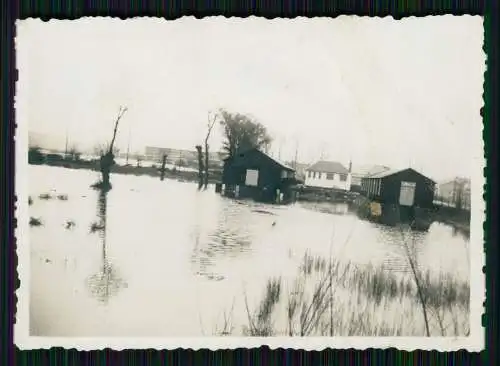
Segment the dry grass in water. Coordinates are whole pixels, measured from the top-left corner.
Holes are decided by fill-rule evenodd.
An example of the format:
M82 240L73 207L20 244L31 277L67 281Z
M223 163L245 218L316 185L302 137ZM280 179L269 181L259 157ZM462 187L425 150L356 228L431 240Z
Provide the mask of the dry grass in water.
M101 224L96 222L93 222L90 226L90 233L94 233L99 231L103 231L105 227Z
M248 323L242 327L244 335L255 336L270 336L274 335L293 336L426 336L428 328L429 336L463 336L469 333L469 303L470 291L469 284L465 281L455 278L450 274L434 274L429 271L418 271L420 291L412 274L396 274L380 266L357 266L350 262L342 263L306 253L303 259L297 275L291 282L290 288L285 288L285 282L280 278L273 278L268 281L264 295L258 307L252 312L245 297L245 301ZM423 317L421 296L426 310L426 317Z

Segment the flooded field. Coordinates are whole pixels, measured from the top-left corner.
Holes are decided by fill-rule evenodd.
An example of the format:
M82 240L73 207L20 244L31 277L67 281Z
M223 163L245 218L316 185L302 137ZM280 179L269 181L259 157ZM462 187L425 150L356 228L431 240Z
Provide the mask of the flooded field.
M255 334L255 322L270 322L269 306L272 311L273 334L294 335L315 327L315 334L366 335L376 334L425 335L425 323L419 303L411 288L411 271L408 258L409 247L426 283L446 283L437 299L452 298L445 311L429 305L428 323L432 323L431 331L448 335L467 333L468 299L469 247L468 239L455 233L451 227L434 223L426 233L408 233L399 228L382 227L359 219L343 205L299 204L288 206L273 206L232 200L216 194L213 187L199 192L196 184L127 175L112 175L113 189L105 195L89 188L98 178L97 172L41 166L29 166L31 220L40 220L30 228L31 273L30 296L30 330L32 335L53 336L194 336L220 334ZM290 322L291 301L298 285L311 290L323 281L324 264L338 275L329 288L332 301L329 305L330 329L318 320L307 321L307 313L298 309L296 329ZM382 289L374 300L369 294L378 286L374 279L386 281L392 286L386 298ZM266 308L265 299L274 291L278 299ZM431 294L426 298L429 304L433 302ZM378 325L366 330L369 323Z

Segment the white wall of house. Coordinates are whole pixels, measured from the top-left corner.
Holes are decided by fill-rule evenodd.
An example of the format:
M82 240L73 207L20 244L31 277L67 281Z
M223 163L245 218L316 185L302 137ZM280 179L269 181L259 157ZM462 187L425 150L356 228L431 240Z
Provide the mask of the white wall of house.
M305 185L310 187L331 188L339 189L349 191L351 187L351 174L342 174L346 177L345 181L341 180L341 174L337 173L315 172L306 171Z

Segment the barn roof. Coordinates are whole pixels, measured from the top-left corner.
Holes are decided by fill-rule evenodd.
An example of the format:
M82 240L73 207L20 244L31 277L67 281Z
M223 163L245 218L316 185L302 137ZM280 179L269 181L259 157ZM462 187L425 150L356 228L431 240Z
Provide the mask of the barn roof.
M295 171L295 169L294 169L283 162L258 149L254 148L249 150L241 152L240 154L257 153L258 153L273 161L280 166L285 169L291 171ZM231 157L229 156L222 160L226 162L229 161L235 157Z
M289 166L285 163L280 160L273 157L268 154L257 149L255 149L264 155L268 158L272 160L279 165L284 168L291 171L295 171L295 169Z
M334 173L347 174L349 173L348 169L344 167L341 163L333 161L319 161L317 162L306 169L308 171L312 171L330 173Z
M435 181L412 168L405 168L403 169L394 169L388 170L381 172L376 173L369 176L366 178L384 178L407 170L411 170L416 173L422 176L423 176L434 183L435 183Z
M381 172L390 170L391 168L386 166L380 165L363 165L359 166L354 166L352 170L352 174L356 176L365 177L373 175Z

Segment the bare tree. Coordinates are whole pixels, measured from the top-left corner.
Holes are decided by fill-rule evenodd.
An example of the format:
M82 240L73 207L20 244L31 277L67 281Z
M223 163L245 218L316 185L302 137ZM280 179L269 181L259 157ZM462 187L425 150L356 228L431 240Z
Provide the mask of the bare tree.
M111 168L115 163L114 156L115 158L114 149L114 145L116 138L118 127L119 122L127 110L127 107L120 107L115 123L114 127L113 134L110 144L106 147L100 152L100 168L102 176L102 181L93 186L100 189L107 190L111 189L110 178L109 180Z
M207 128L207 133L205 139L205 160L204 169L205 167L204 176L204 185L205 189L206 189L208 185L209 167L209 148L208 141L213 128L217 119L217 115L213 115L213 118L210 118L210 113L208 117Z

